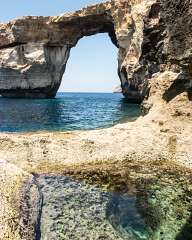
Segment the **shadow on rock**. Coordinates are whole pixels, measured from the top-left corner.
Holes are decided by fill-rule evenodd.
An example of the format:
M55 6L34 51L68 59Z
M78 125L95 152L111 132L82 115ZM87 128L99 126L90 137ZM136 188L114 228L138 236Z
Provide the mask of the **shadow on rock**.
M187 240L191 240L192 238L192 214L186 223L183 227L181 231L177 236L175 240L185 240L183 239Z

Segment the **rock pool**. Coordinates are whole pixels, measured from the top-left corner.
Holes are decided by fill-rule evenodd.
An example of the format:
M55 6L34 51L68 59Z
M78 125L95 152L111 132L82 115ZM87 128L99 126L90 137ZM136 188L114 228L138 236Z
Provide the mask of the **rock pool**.
M192 239L191 223L191 201L192 197L191 178L191 173L182 168L167 163L161 164L157 162L139 166L135 163L131 162L123 162L119 163L103 164L84 166L80 166L73 169L66 170L62 173L40 173L35 177L43 197L41 212L40 229L41 234L38 238L42 240L57 239L76 239L89 240L105 239L116 240L120 239L131 240L188 240Z

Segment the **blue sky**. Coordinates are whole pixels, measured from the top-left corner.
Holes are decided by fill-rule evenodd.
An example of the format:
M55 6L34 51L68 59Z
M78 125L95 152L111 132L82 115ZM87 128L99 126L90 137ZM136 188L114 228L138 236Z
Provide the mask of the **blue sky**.
M61 86L59 90L61 91L90 92L109 92L120 83L117 74L117 49L111 42L107 34L98 34L90 37L85 37L79 41L76 47L71 50L71 54L67 66L65 74L64 74ZM54 15L58 15L62 13L74 11L91 4L93 4L106 1L98 0L0 0L0 22L5 22L20 16L37 15L45 16Z

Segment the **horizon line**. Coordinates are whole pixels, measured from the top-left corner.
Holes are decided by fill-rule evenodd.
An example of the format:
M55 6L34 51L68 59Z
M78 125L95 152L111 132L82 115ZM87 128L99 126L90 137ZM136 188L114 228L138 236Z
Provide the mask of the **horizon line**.
M58 91L57 93L117 93L112 91L106 91L106 92L97 92L97 91L94 92L94 91L91 91L89 92L89 91ZM117 92L118 93L118 92ZM120 93L121 93L121 92Z

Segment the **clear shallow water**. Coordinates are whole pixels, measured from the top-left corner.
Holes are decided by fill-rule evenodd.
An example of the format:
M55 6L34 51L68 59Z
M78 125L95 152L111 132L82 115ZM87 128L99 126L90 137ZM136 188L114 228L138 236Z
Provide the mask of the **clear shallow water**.
M0 98L0 131L13 132L36 131L40 131L49 130L54 131L77 130L84 130L108 127L120 122L128 121L132 121L140 115L139 105L129 104L125 102L125 100L121 94L99 93L58 93L56 99L10 99Z
M45 240L51 239L70 240L75 239L80 240L148 240L149 236L143 219L136 206L136 197L114 192L103 191L101 188L87 184L83 182L77 181L65 176L47 175L40 175L37 181L43 195L43 200L41 216L40 229L41 234L40 239Z
M94 168L89 172L81 172L75 177L87 177L87 181L78 180L67 176L55 174L44 174L36 175L36 182L41 193L42 199L38 229L38 240L58 239L63 240L125 240L191 240L192 236L191 225L192 221L191 212L191 204L192 192L191 187L187 188L186 181L183 176L183 171L180 176L178 173L173 171L167 172L166 167L161 168L154 165L151 169L149 163L144 170L149 173L146 175L139 171L138 165L134 171L134 165L127 165L128 169L125 164L118 166L116 162L115 168L111 173L107 173L103 168L101 173ZM92 183L98 180L97 185ZM130 175L134 176L131 180Z

